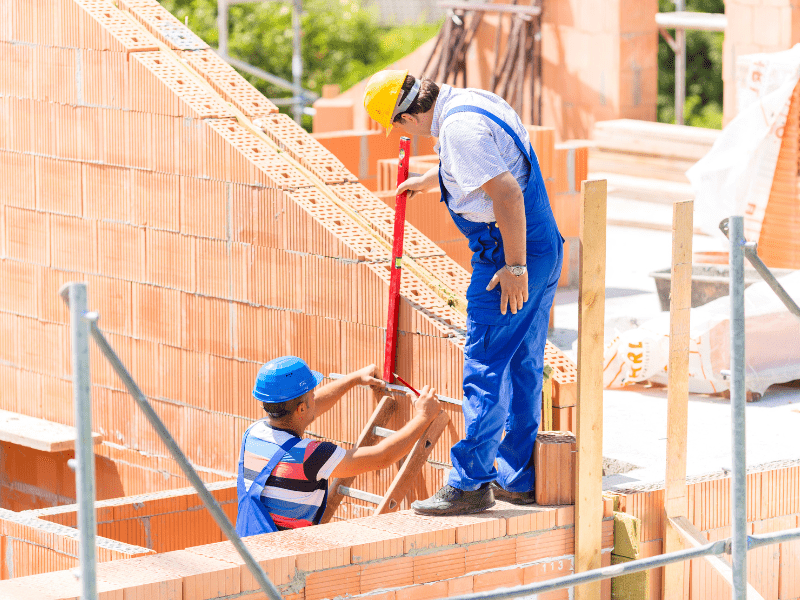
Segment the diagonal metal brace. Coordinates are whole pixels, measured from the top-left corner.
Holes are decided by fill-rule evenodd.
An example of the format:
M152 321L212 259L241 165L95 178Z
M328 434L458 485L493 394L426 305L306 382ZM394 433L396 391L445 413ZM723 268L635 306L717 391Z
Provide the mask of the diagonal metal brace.
M745 256L762 278L768 284L791 313L800 319L800 307L789 295L758 255L756 242L746 242L744 246L744 252ZM729 228L727 217L720 222L719 227L723 234L728 237Z
M99 348L148 420L155 431L196 491L204 505L233 546L255 578L261 589L269 600L282 600L281 594L252 555L212 494L208 490L192 465L176 442L98 326L99 314L95 312L86 312L83 317L89 326L89 332Z

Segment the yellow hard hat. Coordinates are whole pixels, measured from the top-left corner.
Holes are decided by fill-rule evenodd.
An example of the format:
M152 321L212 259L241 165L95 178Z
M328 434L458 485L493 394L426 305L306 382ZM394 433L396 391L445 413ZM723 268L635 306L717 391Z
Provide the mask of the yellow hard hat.
M384 70L373 75L368 82L364 95L364 105L370 117L385 128L389 134L393 127L392 122L395 115L407 109L416 97L419 87L419 82L415 82L415 89L411 90L403 103L405 107L396 107L398 98L409 70Z

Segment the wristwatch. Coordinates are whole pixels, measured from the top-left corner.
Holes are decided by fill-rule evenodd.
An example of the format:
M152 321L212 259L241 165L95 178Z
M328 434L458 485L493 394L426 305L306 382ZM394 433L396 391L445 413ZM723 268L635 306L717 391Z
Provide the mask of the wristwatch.
M518 277L526 273L527 270L526 265L510 265L506 264L504 267L514 275Z

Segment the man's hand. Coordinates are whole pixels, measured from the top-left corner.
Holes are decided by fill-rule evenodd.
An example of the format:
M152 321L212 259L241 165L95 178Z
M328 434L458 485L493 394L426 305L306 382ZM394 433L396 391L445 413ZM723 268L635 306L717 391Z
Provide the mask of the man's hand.
M416 193L428 191L438 183L438 167L433 167L424 174L416 177L411 177L397 187L396 196L404 192L408 192L407 199L412 198Z
M385 382L375 376L377 372L376 364L372 364L352 373L356 385L367 385L375 389L385 388Z
M432 421L440 413L440 404L435 395L435 389L427 385L422 389L418 398L414 399L409 392L408 397L413 401L415 413L415 416L420 416L424 418L426 422Z
M522 310L523 304L529 299L528 286L528 275L527 270L523 275L515 276L504 267L495 273L487 287L487 291L493 290L499 282L501 289L501 293L500 308L501 314L505 315L508 307L512 314L516 314L518 310Z

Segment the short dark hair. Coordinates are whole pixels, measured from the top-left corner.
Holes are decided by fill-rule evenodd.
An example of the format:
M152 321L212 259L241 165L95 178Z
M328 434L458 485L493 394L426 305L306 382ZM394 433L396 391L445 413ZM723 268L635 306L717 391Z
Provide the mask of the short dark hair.
M291 414L302 404L308 404L308 391L302 395L296 398L280 403L273 403L263 402L262 405L265 412L272 418L279 419Z
M407 109L395 116L392 123L400 123L400 117L404 114L419 114L428 112L434 105L440 91L438 85L430 79L423 77L420 81L420 87L418 95ZM401 94L398 102L398 106L404 100L410 91L416 80L413 75L407 75L401 89Z

